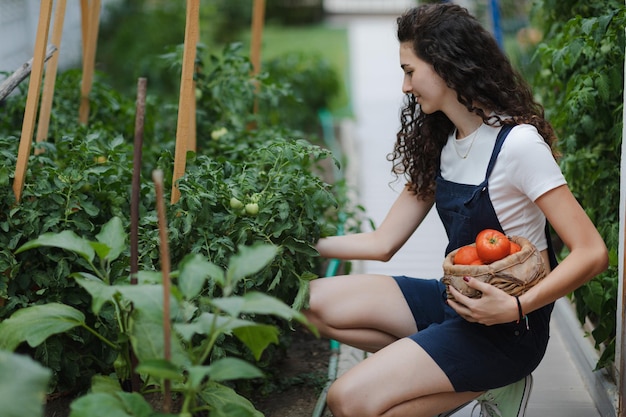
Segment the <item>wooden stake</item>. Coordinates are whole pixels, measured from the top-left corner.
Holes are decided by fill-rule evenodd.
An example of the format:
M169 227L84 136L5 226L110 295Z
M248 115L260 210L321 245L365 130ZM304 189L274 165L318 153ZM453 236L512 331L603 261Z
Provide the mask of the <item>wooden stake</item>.
M190 126L191 118L189 114L192 108L191 102L195 99L195 94L193 81L196 51L196 41L198 38L199 14L199 6L200 0L187 0L186 25L181 80L179 98L175 155L172 183L171 203L174 204L180 199L180 191L175 182L184 175L186 163L187 146L189 142Z
M262 37L264 25L265 11L265 0L254 0L251 34L251 44L250 57L253 67L253 73L255 76L259 74L261 70L261 59ZM255 96L253 113L258 113L258 101ZM259 85L257 83L256 88L258 94Z
M259 74L261 69L261 59L262 37L264 25L265 5L265 0L254 0L253 14L252 18L250 59L253 65L253 70L255 75Z
M83 70L81 86L81 100L79 110L79 122L83 124L87 124L89 116L89 94L92 87L98 36L99 24L101 5L101 0L90 0L88 11L88 26L86 32L87 37L83 39ZM83 31L83 36L86 34Z
M139 210L141 167L142 151L144 127L147 84L146 78L139 78L137 86L136 114L135 123L133 166L131 205L130 265L131 280L131 284L137 284L138 260L138 234Z
M165 213L163 178L163 172L160 170L155 170L152 175L155 187L160 240L160 250L162 274L163 286L163 319L164 341L164 359L168 362L171 358L171 334L170 311L170 275L169 277L170 267L169 248L168 244L167 225ZM169 413L171 406L170 382L167 378L164 382L164 389L165 387L163 410L165 413Z
M626 275L626 174L626 142L622 141L620 168L621 175L620 182L620 196L619 241L618 250L621 256L618 265L618 291L617 298L615 363L614 368L616 372L617 396L617 408L616 413L618 417L626 417L626 287L625 283ZM626 137L626 106L623 106L622 123L622 138ZM626 105L626 94L623 97L623 104ZM626 70L626 62L624 62L624 70Z
M189 132L188 139L187 150L191 151L195 151L197 150L196 111L197 105L195 96L196 84L195 75L197 72L197 68L195 64L195 57L194 60L194 78L192 81L192 85L193 99L190 103L190 110L189 114L190 118L189 125ZM190 35L195 35L195 39L193 40L193 44L197 45L200 36L199 29Z
M20 202L23 189L26 171L31 149L31 144L33 136L41 85L47 41L52 9L52 0L41 0L40 12L33 58L33 67L30 79L26 105L20 142L18 150L18 156L13 186L16 202Z
M82 56L85 57L86 53L87 40L89 36L88 34L89 22L89 0L80 0L81 14L81 24L82 46Z
M55 54L47 65L42 96L36 139L37 143L47 140L52 105L54 93L62 35L66 5L66 0L58 0L55 9L53 29L51 43L57 47L59 51ZM36 155L44 151L40 148L35 149Z
M139 210L142 152L145 114L145 106L147 86L147 82L146 78L138 78L137 90L135 128L133 158L133 168L131 194L130 220L131 224L130 239L130 284L135 286L138 282L137 278L138 268L138 238ZM138 360L131 348L129 353L132 366L130 380L131 388L133 392L139 392L141 388L141 379L139 375L135 370L138 364Z

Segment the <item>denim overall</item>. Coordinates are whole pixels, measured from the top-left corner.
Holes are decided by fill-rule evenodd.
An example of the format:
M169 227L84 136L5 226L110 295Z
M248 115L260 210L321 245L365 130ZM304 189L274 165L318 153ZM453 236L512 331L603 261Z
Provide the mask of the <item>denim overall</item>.
M510 125L504 125L499 133L489 162L484 180L479 185L470 185L451 182L442 178L440 172L436 178L436 207L447 234L449 241L446 251L446 255L453 250L462 246L474 243L475 239L479 232L485 229L494 229L504 233L491 202L488 189L488 180L492 172L503 144L508 134L514 126ZM556 267L556 257L554 253L547 223L546 224L546 236L550 261L550 265L552 269Z
M549 324L553 303L528 314L528 324L515 322L489 326L467 322L445 303L445 288L440 281L395 277L413 313L419 332L409 337L415 341L433 358L446 374L457 391L481 391L510 384L530 374L539 364L545 353L549 336ZM436 180L436 206L449 239L446 254L457 248L474 242L477 234L487 228L503 231L490 199L488 189L488 180L505 139L513 126L505 124L499 133L489 162L484 180L478 185L459 184L445 180L438 174ZM547 234L551 267L556 267L556 259L552 250L550 238Z

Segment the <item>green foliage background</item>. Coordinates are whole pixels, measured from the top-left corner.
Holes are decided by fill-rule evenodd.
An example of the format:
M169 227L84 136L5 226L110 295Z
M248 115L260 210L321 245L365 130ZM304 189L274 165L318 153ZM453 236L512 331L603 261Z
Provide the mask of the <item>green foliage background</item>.
M197 151L187 153L187 170L178 185L182 195L178 203L168 206L170 253L174 268L189 253L201 255L223 267L242 244L273 243L281 252L270 265L237 284L237 293L259 290L299 309L306 301L309 280L317 274L321 265L313 245L321 235L332 234L341 192L331 186L334 159L329 151L317 145L316 128L309 125L325 102L310 103L307 95L299 95L296 89L303 80L290 81L287 69L252 77L250 60L241 52L241 45L231 44L198 65L197 84ZM69 70L58 76L48 140L36 146L44 151L30 156L22 200L16 203L11 185L15 168L19 133L26 99L26 85L4 103L0 115L0 316L3 320L22 308L40 304L63 303L85 312L87 324L106 333L115 321L115 311L106 309L97 317L89 313L90 297L69 276L88 267L81 257L53 248L42 247L16 255L16 248L44 233L69 230L90 240L113 216L120 217L126 229L129 225L135 110L134 99L110 87L104 74L98 73L90 96L91 110L88 126L77 123L81 73ZM169 203L175 144L177 105L148 92L141 168L139 252L141 270L156 271L161 269L152 170L159 169L165 173L166 199ZM24 349L53 372L51 390L65 391L87 386L92 375L109 371L117 354L80 328L52 337L34 349ZM129 253L125 251L108 272L115 284L129 279ZM244 358L247 354L239 345L223 341L216 352L240 351ZM310 70L327 71L325 63L306 57ZM165 57L173 69L180 68L180 54L174 53ZM288 123L285 119L295 110L308 109L308 114ZM313 88L333 94L325 83ZM234 196L245 205L238 208L230 201ZM207 296L220 296L215 288L208 288ZM259 113L253 112L255 99L259 104ZM256 210L246 209L245 204L256 204ZM315 78L307 86L318 85ZM287 323L277 323L286 330Z
M545 105L548 119L553 123L559 138L558 148L562 154L561 166L573 192L601 233L610 251L610 268L574 293L573 297L579 318L583 322L589 317L595 325L592 335L598 349L603 350L597 368L609 366L614 359L615 346L618 276L620 165L622 134L624 71L626 8L623 1L555 0L544 0L535 2L533 22L544 31L544 41L539 45L536 54L540 69L533 81L540 101Z

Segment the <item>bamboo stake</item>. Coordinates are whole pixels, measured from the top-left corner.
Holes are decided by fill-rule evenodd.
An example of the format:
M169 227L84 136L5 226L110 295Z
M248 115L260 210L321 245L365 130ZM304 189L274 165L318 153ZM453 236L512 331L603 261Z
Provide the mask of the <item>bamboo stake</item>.
M33 63L33 57L16 70L0 84L0 102L4 100L17 86L31 74ZM48 61L57 50L56 46L49 44L47 47L44 61Z
M163 182L163 172L160 170L155 170L152 175L155 186L157 202L156 200L160 237L160 250L163 286L163 319L164 341L164 359L168 362L171 358L171 334L170 311L170 264L166 217L165 212ZM170 379L165 379L164 384L164 397L163 412L169 413L171 406Z
M20 202L23 189L28 160L30 153L38 104L44 64L47 41L52 9L52 0L41 0L41 5L33 58L33 68L30 79L26 105L16 167L13 189L17 203Z
M81 100L79 110L79 121L83 124L87 124L89 116L89 94L92 87L98 36L100 14L101 4L101 0L91 0L89 6L87 34L87 39L83 38L83 70L81 86Z
M200 0L187 0L186 25L181 80L179 98L179 108L178 112L175 157L172 182L171 204L175 204L180 199L180 191L175 182L184 175L185 170L187 147L189 140L190 124L191 118L189 114L191 107L191 101L195 99L195 93L193 89L193 82L194 68L196 53L196 41L198 37L199 13L199 6Z
M52 105L60 51L55 54L47 65L41 102L36 140L37 143L47 140ZM66 0L58 0L56 5L54 19L53 29L51 42L59 48L61 44L66 6ZM43 152L42 148L36 148L35 151L36 154Z

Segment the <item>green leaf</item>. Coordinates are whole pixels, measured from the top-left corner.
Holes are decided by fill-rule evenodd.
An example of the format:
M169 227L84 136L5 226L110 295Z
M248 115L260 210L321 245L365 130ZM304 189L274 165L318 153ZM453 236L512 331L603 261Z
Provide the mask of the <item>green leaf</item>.
M100 232L96 237L98 241L106 245L109 249L108 255L103 256L99 255L102 259L106 259L108 261L112 261L118 258L121 253L126 249L126 240L125 238L126 234L123 227L121 219L118 217L114 217L103 226Z
M162 285L116 285L111 287L122 295L123 298L133 303L134 312L138 312L145 317L149 317L151 321L162 322L163 316L163 304L164 298ZM176 317L179 313L179 305L176 299L170 295L169 299L170 303L170 318Z
M182 293L186 299L192 299L200 293L204 286L208 276L214 278L219 284L223 285L224 279L224 271L218 266L208 261L203 257L194 253L184 258L180 266L180 273L178 279L178 286Z
M59 233L46 233L41 235L37 238L26 243L17 249L16 253L18 253L35 248L44 247L55 247L71 251L79 255L90 262L94 259L95 253L90 243L90 241L79 237L72 231L67 230Z
M602 305L602 301L604 297L604 290L600 282L593 280L588 282L586 286L589 292L584 296L584 301L587 307L593 312L597 314L601 314Z
M210 381L205 388L199 394L203 401L212 407L210 417L263 417L262 413L255 409L253 405L250 401L238 394L232 389L216 382Z
M38 305L17 310L9 319L0 322L0 348L13 351L21 343L25 341L32 347L38 346L49 337L53 335L65 332L77 326L85 326L85 317L83 313L72 307L63 304L55 303L50 303L43 305Z
M257 367L243 360L236 358L232 358L226 357L213 362L208 366L193 366L188 370L191 386L197 389L206 376L214 381L219 382L231 380L261 378L265 376Z
M118 392L114 394L104 393L93 393L83 396L72 402L71 407L70 417L150 417L153 415L152 408L140 394L134 393Z
M87 279L76 276L75 277L76 282L90 294L92 298L92 310L94 314L98 315L102 307L107 302L112 302L114 295L117 291L116 287L107 285L101 281L96 279Z
M176 366L171 362L164 359L153 359L149 360L143 361L137 366L136 371L141 374L147 374L155 378L164 380L167 379L175 381L183 381L184 379L181 369Z
M292 306L295 310L299 311L304 308L308 308L308 303L310 292L310 281L305 279L299 279L300 284Z
M270 343L278 344L279 341L278 336L279 332L277 328L271 325L256 324L252 326L240 327L232 330L236 337L240 340L249 348L256 360L259 360L264 350L268 347Z
M302 322L305 321L304 316L299 312L291 308L283 302L275 297L269 296L259 292L250 292L243 296L235 296L224 298L216 298L210 301L212 304L221 309L236 317L243 313L271 315L277 316L287 320L295 319Z
M90 390L94 393L98 392L103 393L108 393L112 394L117 392L122 391L122 387L120 386L120 382L116 374L106 376L102 375L94 375L91 380L91 385Z
M238 254L232 256L229 261L227 275L229 282L233 285L240 280L257 272L263 268L273 260L277 253L277 248L272 245L265 244L248 247L240 245Z
M203 313L192 322L190 323L178 323L174 325L174 327L184 340L189 342L195 334L210 335L214 333L223 333L230 334L235 328L254 326L258 324L249 320L244 320L226 316L221 316L210 313Z
M141 363L146 362L163 359L165 356L165 345L163 327L163 323L149 320L133 311L133 320L131 320L129 331L129 337L135 354ZM186 351L173 331L170 340L170 346L171 362L176 365L182 367L187 367L192 363Z
M0 408L3 417L39 417L44 415L44 409L45 397L51 375L51 371L43 367L29 357L0 350Z

